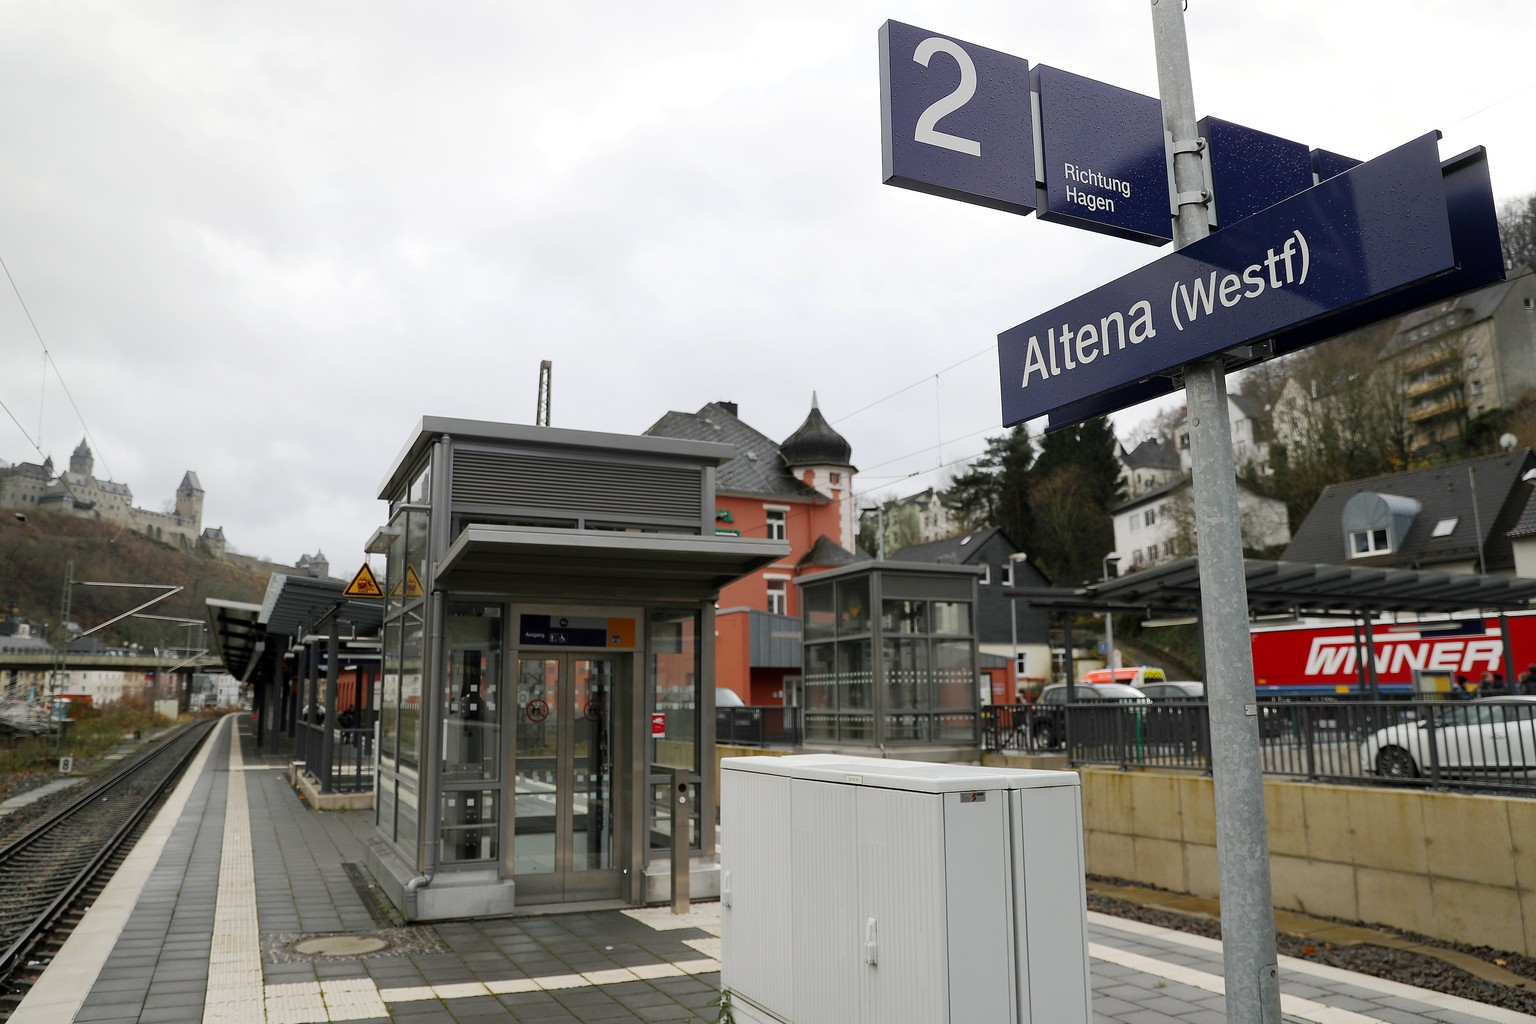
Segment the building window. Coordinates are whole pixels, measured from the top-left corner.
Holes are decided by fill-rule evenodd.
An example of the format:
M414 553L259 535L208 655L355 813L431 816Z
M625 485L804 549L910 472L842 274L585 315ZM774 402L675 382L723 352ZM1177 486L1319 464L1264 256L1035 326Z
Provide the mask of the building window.
M841 484L841 474L837 471L831 471L829 475L830 477L830 484L835 486Z
M1157 562L1159 549L1157 544L1149 544L1146 550L1147 552L1147 558L1149 562Z
M1482 380L1473 380L1471 383L1471 390L1473 395L1482 395L1484 392L1484 384Z
M1431 536L1437 538L1448 536L1452 534L1459 522L1459 516L1455 517L1450 517L1439 520L1433 529Z
M767 611L773 614L787 615L787 587L785 579L767 578L766 582L767 590Z
M1014 563L1010 561L1002 566L1003 572L1003 585L1010 587L1015 586L1015 567Z
M785 510L777 510L771 509L766 511L766 524L767 538L771 540L785 540L787 536L787 514Z
M1468 369L1477 369L1480 364L1480 356L1477 354L1472 354L1467 357L1466 364Z
M979 582L984 585L991 583L991 565L984 563L980 567L982 571Z
M1157 516L1155 509L1149 508L1145 510L1143 517L1144 525L1149 527L1155 525Z
M1140 521L1139 517L1133 514L1129 520L1129 532L1138 532L1140 528Z
M1356 532L1351 535L1351 550L1353 556L1362 556L1390 551L1387 528L1376 528Z

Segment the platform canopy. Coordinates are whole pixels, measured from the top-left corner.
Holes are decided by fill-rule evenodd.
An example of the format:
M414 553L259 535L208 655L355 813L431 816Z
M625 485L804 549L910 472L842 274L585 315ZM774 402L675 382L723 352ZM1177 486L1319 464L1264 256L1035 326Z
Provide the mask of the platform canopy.
M242 680L246 678L260 651L259 647L266 635L265 627L259 622L262 609L260 605L209 598L206 602L206 611L213 648L228 674Z
M1510 611L1527 609L1536 598L1536 579L1434 571L1249 559L1244 561L1249 616L1254 617L1292 614L1300 616L1357 616L1364 612L1409 612L1419 614L1446 614L1468 611ZM1198 558L1191 557L1075 588L1006 588L1004 593L1033 607L1063 611L1143 613L1148 617L1199 615L1202 600Z
M382 599L350 599L342 596L347 584L341 580L274 573L270 578L262 606L261 621L269 634L285 635L299 642L334 619L341 627L341 633L356 636L377 636L382 626L384 603Z
M543 528L499 525L467 525L455 539L436 574L438 583L457 591L514 589L525 594L558 593L574 581L652 597L702 598L716 592L726 584L787 555L787 545L781 541L724 536Z

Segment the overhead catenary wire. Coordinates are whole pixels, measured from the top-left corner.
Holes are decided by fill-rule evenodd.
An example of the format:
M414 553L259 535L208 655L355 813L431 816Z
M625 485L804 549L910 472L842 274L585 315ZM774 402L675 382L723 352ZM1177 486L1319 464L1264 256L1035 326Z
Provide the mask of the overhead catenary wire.
M42 351L43 363L38 415L39 419L38 433L34 439L26 430L9 407L0 402L9 417L27 439L41 462L47 460L42 448L42 428L48 371L51 367L82 428L86 438L95 454L98 446L73 395L44 338L4 258L0 255L0 268L4 273ZM73 497L78 497L61 472L59 479L65 490ZM98 455L109 480L113 477L105 457Z

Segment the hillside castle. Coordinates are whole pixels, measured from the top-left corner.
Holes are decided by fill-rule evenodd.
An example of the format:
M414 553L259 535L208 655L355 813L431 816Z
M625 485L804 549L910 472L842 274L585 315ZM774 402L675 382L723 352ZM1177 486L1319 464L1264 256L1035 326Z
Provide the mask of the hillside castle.
M55 475L51 456L41 464L25 463L0 468L0 508L12 509L24 515L28 510L43 509L119 523L150 538L188 550L202 549L220 558L226 552L222 528L201 528L204 494L195 472L187 470L177 490L173 510L158 512L134 507L132 493L127 484L94 478L94 457L84 439L70 456L69 470Z

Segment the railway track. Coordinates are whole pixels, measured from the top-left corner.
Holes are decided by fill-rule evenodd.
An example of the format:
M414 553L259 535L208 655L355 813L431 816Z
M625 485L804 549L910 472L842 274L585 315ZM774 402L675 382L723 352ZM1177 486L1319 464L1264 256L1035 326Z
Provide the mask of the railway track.
M0 1021L7 1018L107 882L151 819L152 812L217 723L210 721L189 724L167 739L139 751L21 835L0 847Z

